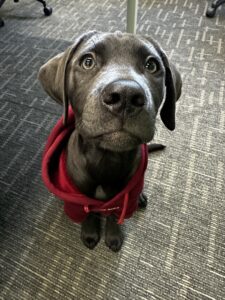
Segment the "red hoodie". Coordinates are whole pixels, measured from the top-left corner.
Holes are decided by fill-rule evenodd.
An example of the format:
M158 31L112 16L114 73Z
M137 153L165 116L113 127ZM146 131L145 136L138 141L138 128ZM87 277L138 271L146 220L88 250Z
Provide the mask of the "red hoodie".
M66 128L63 123L63 116L56 124L48 138L43 155L42 166L42 177L45 184L49 190L59 198L64 201L64 209L67 215L74 221L78 223L84 221L89 212L99 212L103 215L107 216L113 213L117 216L119 224L123 223L125 218L130 218L134 212L138 207L138 201L139 195L142 191L144 182L144 174L147 167L148 159L148 153L146 144L141 145L142 158L139 166L135 173L123 190L109 200L103 201L88 197L80 192L67 173L66 166L66 148L70 136L75 127L75 120L73 111L70 106L67 125Z

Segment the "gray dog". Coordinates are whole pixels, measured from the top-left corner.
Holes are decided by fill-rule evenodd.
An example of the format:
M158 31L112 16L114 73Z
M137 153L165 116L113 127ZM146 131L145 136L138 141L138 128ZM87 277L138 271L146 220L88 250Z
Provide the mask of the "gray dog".
M66 167L70 178L80 191L88 197L106 202L110 200L124 188L137 170L141 159L141 145L149 142L153 139L155 131L155 120L160 107L160 116L165 126L170 130L175 130L175 105L181 93L181 77L175 67L169 62L167 57L159 45L152 39L146 36L138 36L120 32L110 33L104 33L92 31L80 36L71 47L64 52L51 59L40 69L39 78L46 92L55 100L64 106L64 122L66 127L68 116L68 106L71 106L75 116L75 128L70 134L67 145ZM98 211L88 211L81 227L81 239L88 248L93 249L97 244L100 238L101 226L101 219ZM105 240L108 247L114 251L118 251L121 247L123 240L123 235L116 215L113 211L106 217ZM139 206L145 206L146 198L141 192L139 196Z

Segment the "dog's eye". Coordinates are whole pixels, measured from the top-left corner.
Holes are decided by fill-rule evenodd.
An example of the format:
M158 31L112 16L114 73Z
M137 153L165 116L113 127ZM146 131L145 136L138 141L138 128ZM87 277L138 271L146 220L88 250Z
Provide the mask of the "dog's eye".
M95 65L95 61L92 55L86 55L82 60L81 64L84 69L87 70L93 69Z
M159 69L159 65L158 61L154 58L153 57L149 57L149 59L148 57L145 63L145 67L150 73L154 73L158 71Z

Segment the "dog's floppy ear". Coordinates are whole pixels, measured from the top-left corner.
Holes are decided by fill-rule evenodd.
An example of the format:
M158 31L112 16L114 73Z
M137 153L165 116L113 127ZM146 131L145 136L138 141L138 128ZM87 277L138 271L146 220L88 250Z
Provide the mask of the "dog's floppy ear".
M175 66L171 63L169 63L168 59L164 52L160 49L162 59L165 67L165 79L166 93L164 103L161 109L160 114L162 120L165 126L170 130L174 130L175 128L175 119L176 105L176 101L180 98L182 85L182 81L180 73L177 70Z
M159 54L163 62L165 69L166 74L165 75L165 79L166 93L164 103L161 109L160 115L163 122L166 127L170 130L174 130L175 128L175 120L176 102L179 98L181 94L182 82L181 76L174 65L170 63L165 53L157 42L151 38L147 36L144 36L145 39L153 45Z
M64 110L64 125L67 121L68 111L68 99L66 89L66 81L68 76L67 71L68 64L81 43L89 38L95 34L96 34L96 31L91 31L80 36L71 47L70 47L64 52L57 55L51 59L40 68L39 72L38 77L44 89L48 94L52 98L59 103L63 104Z

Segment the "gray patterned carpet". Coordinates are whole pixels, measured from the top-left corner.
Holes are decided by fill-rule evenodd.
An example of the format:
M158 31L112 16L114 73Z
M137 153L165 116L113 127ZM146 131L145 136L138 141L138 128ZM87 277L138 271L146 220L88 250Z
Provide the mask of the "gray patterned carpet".
M49 194L43 185L40 176L40 164L43 145L51 129L62 111L42 90L36 78L39 67L47 60L67 47L79 33L95 28L104 31L125 30L126 18L126 1L107 0L103 1L80 0L48 1L55 10L50 18L43 17L41 5L34 1L22 0L17 4L7 0L0 12L5 21L5 27L0 29L0 171L0 238L0 299L9 300L63 299L166 300L183 299L196 300L225 300L225 189L224 185L225 147L225 4L218 12L215 19L207 19L204 15L208 2L203 0L139 0L138 33L150 34L159 41L182 73L184 85L183 94L177 109L177 130L173 133L168 132L159 122L155 140L167 144L167 150L150 156L145 188L150 201L146 211L140 211L125 224L126 239L122 250L116 254L107 249L103 239L93 252L82 245L79 239L80 229L64 215L62 203Z

